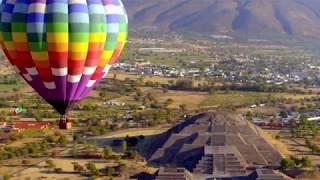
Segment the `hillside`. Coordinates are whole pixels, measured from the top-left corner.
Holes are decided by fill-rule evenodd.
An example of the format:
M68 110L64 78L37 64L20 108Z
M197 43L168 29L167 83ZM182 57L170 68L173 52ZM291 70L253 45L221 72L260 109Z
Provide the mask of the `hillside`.
M144 26L161 28L159 30L168 30L194 32L209 34L228 34L245 36L249 38L258 37L276 37L280 36L291 37L320 37L320 0L123 0L127 8L132 27L139 27Z

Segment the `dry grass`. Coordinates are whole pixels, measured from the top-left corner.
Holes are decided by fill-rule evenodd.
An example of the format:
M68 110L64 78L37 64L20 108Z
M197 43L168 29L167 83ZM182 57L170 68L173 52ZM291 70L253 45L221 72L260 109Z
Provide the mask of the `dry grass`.
M201 106L224 106L222 107L234 106L247 105L254 104L261 100L266 99L268 96L268 94L266 93L244 92L231 92L229 93L216 93L212 95L207 97L201 104Z
M162 103L169 99L172 99L174 104L170 105L170 108L180 108L178 107L182 104L185 104L187 107L187 109L195 109L199 108L200 104L209 96L207 95L209 94L200 92L184 91L169 91L166 93L164 93L160 90L150 90L146 92L148 92L154 95L158 101Z
M0 75L9 75L14 73L14 71L12 67L3 65L0 65Z
M304 137L300 138L293 138L288 130L282 130L280 133L281 137L281 141L288 146L288 148L292 153L294 156L300 158L304 156L308 156L312 161L313 165L320 165L320 156L316 154L313 154L311 150L306 146ZM315 140L312 140L316 143L319 144L319 139Z
M108 78L113 78L115 73L116 75L116 79L120 80L124 80L128 78L134 80L136 80L142 77L145 82L148 81L163 83L167 83L171 80L175 81L177 79L175 78L171 78L155 76L146 76L130 74L121 72L112 73L112 72L105 77Z
M150 81L153 82L157 82L162 84L166 84L170 82L168 81L173 81L175 82L178 78L165 77L157 76L153 76L141 75L131 74L123 72L111 72L105 77L108 78L113 78L115 73L116 75L116 79L120 80L124 80L128 78L134 80L136 80L142 78L144 82ZM196 86L200 83L201 84L205 83L207 81L203 80L193 80L193 85ZM216 85L223 85L220 83L216 83Z
M0 176L4 176L7 175L12 171L12 167L8 167L2 166L0 169Z
M79 164L84 166L87 163L91 161L91 162L95 162L97 168L103 168L108 164L100 160L96 160L74 159L67 159L55 158L57 159L52 159L57 168L61 168L65 173L61 174L57 174L46 168L44 168L45 164L45 161L37 165L39 166L29 168L21 172L14 177L13 180L17 180L24 179L28 178L35 179L42 177L47 177L44 179L52 179L52 180L56 179L61 180L66 178L73 179L87 179L87 178L79 176L78 174L73 174L73 166L72 162L76 162Z
M300 100L306 98L318 97L316 96L318 95L310 94L304 94L306 95L301 94L285 93L273 93L273 95L277 98L283 98L296 100Z
M24 138L20 140L16 141L12 143L10 143L10 146L13 147L22 147L26 144L28 143L32 143L37 142L42 140L42 138L32 138L26 137L28 138Z
M64 173L56 173L51 169L46 168L45 160L38 162L42 159L29 159L34 163L40 162L37 165L26 168L18 165L20 160L14 160L17 162L11 162L14 166L10 167L2 166L0 169L0 175L6 175L10 173L20 171L16 174L11 179L15 180L26 179L47 179L51 180L76 179L88 179L88 177L82 176L78 173L74 173L73 162L75 162L85 167L85 164L92 162L96 165L97 169L103 169L106 167L110 167L118 165L112 161L108 161L99 159L78 159L56 158L51 158L57 168L61 168ZM123 176L128 177L138 173L143 172L155 173L157 169L147 167L145 163L128 160L121 161L126 164L125 174L120 174ZM104 179L107 177L101 177L100 179Z
M251 127L256 129L259 135L262 137L270 144L280 153L282 157L287 157L293 155L293 153L285 143L281 142L281 141L274 138L277 133L278 135L278 131L267 131L263 130L259 127L255 126L254 125L250 123L250 125Z
M211 95L205 92L185 91L177 91L171 90L167 92L163 92L163 90L156 88L145 87L140 89L145 95L149 93L152 95L161 103L165 102L168 99L172 99L173 103L169 108L178 108L182 104L186 104L188 109L193 109L211 107L224 107L245 106L249 106L271 98L277 99L288 98L295 100L312 97L315 95L298 95L287 93L275 93L253 92L245 92L233 91L229 93L217 92L215 94ZM269 114L275 114L278 110L277 108L269 107L259 107L254 109L255 112L259 112ZM133 96L123 96L114 100L127 103L132 104L138 103L136 102ZM240 112L246 112L253 109L243 108L238 110Z
M109 134L110 135L103 136L103 138L123 138L127 136L133 137L142 135L145 136L151 136L160 134L168 130L167 128L135 128L137 129L132 129L124 130Z
M171 99L173 100L173 104L169 106L171 107L169 108L180 108L178 107L182 104L186 104L188 109L194 109L199 108L199 105L208 97L207 93L198 92L186 91L171 91L171 90L165 93L160 89L148 88L141 88L142 92L146 95L149 93L157 99L160 103L164 103L166 100ZM122 97L115 99L114 100L114 101L123 102L131 104L136 104L137 102L134 98L133 96L122 96Z
M237 112L243 114L247 113L249 111L255 113L263 114L268 115L273 115L279 112L280 110L279 108L275 107L263 107L251 108L247 107L245 108L240 108L236 109Z
M290 98L294 100L298 100L306 98L314 97L316 95L299 95L287 93L274 93L254 92L239 92L233 91L235 92L225 93L216 93L208 97L201 105L204 106L225 106L223 107L233 106L250 105L259 103L262 100L266 100L270 98L279 99L286 98L286 99Z

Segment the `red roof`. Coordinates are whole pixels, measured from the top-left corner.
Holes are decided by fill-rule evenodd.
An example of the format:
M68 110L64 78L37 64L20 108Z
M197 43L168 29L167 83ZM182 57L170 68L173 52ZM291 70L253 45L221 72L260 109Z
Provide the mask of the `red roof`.
M13 129L44 129L49 128L49 123L45 122L41 122L29 121L18 121L20 122L15 122L13 125Z

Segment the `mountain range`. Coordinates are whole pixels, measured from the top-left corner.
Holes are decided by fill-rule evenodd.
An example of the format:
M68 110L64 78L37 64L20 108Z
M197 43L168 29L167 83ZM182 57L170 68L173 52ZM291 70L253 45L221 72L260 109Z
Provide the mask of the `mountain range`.
M124 0L128 13L131 27L155 27L160 30L180 31L185 32L195 32L203 34L231 35L235 35L247 37L278 37L282 36L289 37L307 37L316 38L320 37L320 0Z

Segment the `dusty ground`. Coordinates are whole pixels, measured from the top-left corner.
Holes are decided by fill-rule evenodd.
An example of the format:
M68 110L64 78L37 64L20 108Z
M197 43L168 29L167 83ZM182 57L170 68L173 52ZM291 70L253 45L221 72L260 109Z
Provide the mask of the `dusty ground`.
M290 151L294 152L294 155L298 157L308 156L312 161L314 165L320 165L320 156L318 155L314 155L308 147L306 146L304 138L294 138L292 137L290 132L288 131L281 131L280 136L281 134L281 141L288 145Z
M13 73L15 71L13 69L10 65L6 66L1 64L0 69L0 75L8 75Z
M262 135L272 144L274 144L274 145L284 157L294 156L300 158L304 156L308 156L312 161L313 165L320 165L320 156L318 155L314 155L308 147L306 146L304 138L293 138L290 133L289 130L267 130L263 129L265 130L261 130ZM279 140L275 139L275 135L280 135L280 139Z
M141 88L141 89L146 96L148 93L152 94L155 98L157 100L161 103L165 102L166 100L171 99L173 100L173 104L168 107L173 108L179 108L180 104L184 104L186 105L188 109L195 109L199 108L200 104L207 98L208 94L206 93L201 92L183 91L171 91L171 90L165 93L164 91L160 89L146 88ZM113 100L115 101L129 103L136 103L133 96L124 96Z
M136 129L131 129L119 131L114 133L111 133L105 136L96 137L99 138L122 138L128 136L132 137L137 136L143 135L144 136L150 136L160 134L169 129L167 128L134 128Z
M145 82L148 81L163 83L168 83L168 81L173 80L174 80L175 82L176 78L170 78L155 76L145 76L135 75L127 73L119 72L111 72L105 77L108 78L113 78L115 73L116 75L116 79L121 80L125 80L127 78L136 80L142 77Z
M123 72L112 72L112 71L105 77L108 78L113 78L115 73L116 75L116 79L121 80L125 80L127 78L135 80L142 78L144 82L150 81L154 82L163 83L168 83L169 81L173 81L175 82L178 78L163 77L157 76L148 76L136 75ZM200 80L194 80L194 86L198 85L199 83L203 83L206 81Z
M165 93L162 89L156 88L140 88L145 95L149 93L151 94L161 103L165 102L168 99L172 99L173 103L169 108L179 108L180 104L185 104L187 107L187 109L210 108L219 107L244 106L248 106L245 108L239 109L238 112L244 112L251 111L265 113L270 114L274 114L280 110L275 107L258 107L253 109L248 107L254 104L259 104L259 102L266 100L269 98L273 98L277 99L282 98L290 98L294 100L300 100L300 99L313 97L316 95L298 95L287 93L272 93L246 92L239 92L235 91L229 93L217 92L211 95L205 92L183 91L177 91L171 90ZM113 100L131 104L135 104L137 103L133 96L124 96Z
M148 89L150 90L146 90L145 93L149 93L153 95L158 101L163 103L164 102L169 99L171 99L173 100L173 104L169 106L172 108L180 108L178 107L182 104L184 104L186 105L188 109L195 109L199 108L200 104L207 98L208 94L208 93L199 92L187 91L169 91L166 93L159 89Z
M76 159L78 160L70 159L64 159L58 158L56 159L52 159L57 168L61 168L63 171L63 173L57 174L47 168L45 168L45 162L43 162L34 167L29 168L17 174L11 179L16 180L17 180L29 178L34 179L42 177L42 178L49 179L57 179L61 180L66 178L73 179L88 179L84 177L77 174L73 173L73 166L72 162L76 162L83 166L87 163L89 162L88 160L82 159ZM103 162L105 161L97 160L91 160L89 161L95 163L97 168L100 169L105 167L110 164Z
M36 179L60 180L71 179L87 179L90 177L86 177L74 172L73 166L73 162L76 162L81 165L85 167L85 164L91 162L95 164L97 168L102 170L107 167L112 167L118 164L99 159L78 159L56 158L51 158L57 168L62 168L62 173L57 173L52 170L46 167L45 159L41 162L34 166L22 166L17 161L16 165L11 165L11 167L4 167L0 168L0 175L6 175L12 172L17 172L10 178L14 180L29 179L33 180ZM125 169L126 174L120 174L125 177L120 178L120 177L114 179L124 180L131 176L132 176L139 172L155 173L156 169L152 168L146 166L145 162L124 160L123 162L126 164ZM30 159L34 162L38 162L42 159ZM96 179L106 179L106 176L101 176Z
M277 133L276 131L269 131L263 130L260 128L250 123L250 126L254 129L255 129L257 133L261 136L270 144L277 150L278 150L281 155L281 156L286 157L294 154L291 152L287 144L284 143L274 138Z
M273 115L279 112L279 108L275 107L260 107L254 108L246 107L244 108L240 108L236 109L237 112L243 114L245 114L249 111L255 113L270 115Z

